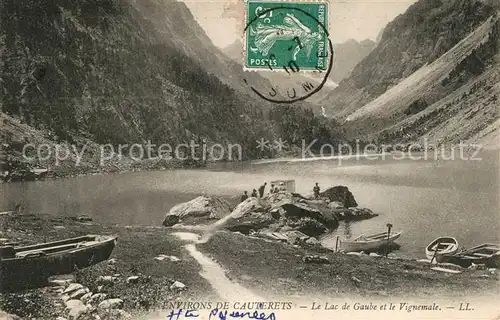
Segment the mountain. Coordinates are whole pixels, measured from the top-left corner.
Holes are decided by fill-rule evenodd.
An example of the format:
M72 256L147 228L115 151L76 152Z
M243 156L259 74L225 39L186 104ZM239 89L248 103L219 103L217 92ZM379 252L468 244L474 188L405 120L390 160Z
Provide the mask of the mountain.
M145 0L83 0L75 2L60 0L0 0L0 70L0 84L2 117L17 134L20 145L28 142L31 135L18 133L30 127L38 134L46 135L40 141L50 140L56 143L84 144L86 140L101 144L144 144L150 141L157 145L165 143L172 145L204 140L209 144L240 143L245 158L262 155L255 147L255 141L262 138L269 139L278 136L288 139L283 133L289 124L276 120L275 112L282 112L278 105L268 103L255 96L244 83L245 78L255 86L262 85L269 87L269 82L257 74L243 71L240 65L228 58L215 47L195 20L184 3L175 1ZM312 113L302 110L300 102L291 112L308 124L314 117ZM329 126L328 121L322 121L320 126ZM272 108L275 119L268 116ZM16 125L18 118L22 125Z
M335 54L333 67L329 77L331 81L328 83L330 88L335 87L343 79L349 76L354 67L358 63L370 53L375 46L375 42L369 39L366 39L360 42L351 39L343 43L335 44L334 47ZM239 63L243 63L242 61L243 43L238 39L231 44L223 49L223 52L230 58Z
M229 45L222 49L222 50L226 56L235 61L240 63L241 65L243 62L243 43L240 39L236 39L233 43Z
M284 88L283 93L287 88L294 87L301 87L303 83L309 82L316 86L323 80L322 76L317 74L307 73L294 74L288 75L282 72L276 73L277 72L262 71L252 72L261 76L267 79L275 86L280 88ZM243 63L243 48L244 46L241 40L237 39L233 43L222 49L224 54L242 67ZM326 82L321 90L312 96L308 98L306 102L304 102L314 110L318 110L314 106L326 97L326 95L338 85L329 77L328 81Z
M151 0L130 0L131 5L146 19L153 25L157 32L161 37L162 42L168 41L169 45L176 48L199 63L208 72L218 76L223 82L244 93L249 93L248 86L244 83L243 79L247 79L252 85L262 89L270 86L269 82L257 74L252 72L244 72L241 66L230 59L217 47L212 42L203 29L196 21L190 10L183 2L173 1Z
M194 42L194 30L196 23L183 3L169 2L169 11L163 10L166 3L152 0L130 2L109 0L99 1L86 0L73 4L63 1L42 1L34 2L2 0L2 32L4 59L2 80L4 95L2 110L8 114L19 115L27 124L53 129L59 138L66 140L77 134L86 132L102 143L142 142L149 139L158 142L167 140L182 141L193 136L202 136L212 140L223 140L248 134L245 129L239 128L240 115L260 111L242 102L240 95L214 75L228 71L211 70L214 74L206 73L204 57L220 64L213 52L204 46L204 39ZM169 25L157 23L143 7L149 7L155 12L163 12L162 21L170 21ZM187 39L193 40L192 47L180 46ZM219 123L228 123L223 129Z
M375 47L375 42L369 39L366 39L360 42L350 39L348 41L334 45L335 56L334 59L334 66L330 75L330 79L335 82L338 83L345 78L349 77L349 76L356 65L368 55Z
M363 136L367 139L378 139L384 141L412 141L428 137L449 143L471 137L498 119L498 112L495 108L498 86L498 18L497 9L484 1L474 0L447 0L438 1L420 0L384 28L380 42L371 53L355 67L350 77L344 80L324 101L328 115L347 120L346 125L350 137ZM466 126L460 125L464 119L473 120L474 124ZM479 112L471 112L482 103L486 110Z

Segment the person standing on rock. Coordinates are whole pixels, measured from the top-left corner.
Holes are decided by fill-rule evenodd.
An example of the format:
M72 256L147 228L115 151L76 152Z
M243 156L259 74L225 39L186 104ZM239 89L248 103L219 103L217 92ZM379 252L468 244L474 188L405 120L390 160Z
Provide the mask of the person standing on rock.
M255 189L253 189L251 196L252 197L257 197L257 190Z
M319 197L320 192L320 188L318 184L318 183L317 181L314 187L313 186L313 191L315 199L318 199Z
M241 195L240 202L242 202L246 200L247 198L248 200L249 195L248 197L247 190L246 192L245 190L243 195Z
M263 197L265 188L267 184L267 182L264 183L264 184L259 187L259 195L261 199Z

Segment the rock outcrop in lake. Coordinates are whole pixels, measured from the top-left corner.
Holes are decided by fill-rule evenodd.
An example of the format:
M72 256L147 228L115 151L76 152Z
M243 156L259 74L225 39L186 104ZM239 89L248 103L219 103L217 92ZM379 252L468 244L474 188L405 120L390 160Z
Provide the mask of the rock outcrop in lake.
M227 201L218 197L199 196L199 197L187 202L179 204L170 209L163 222L163 226L172 226L181 222L191 223L192 222L199 222L201 219L206 220L219 219L224 217L231 213L232 205Z
M222 228L232 231L247 234L258 231L268 232L279 232L298 231L310 237L315 237L336 229L341 221L354 221L372 218L379 215L367 208L359 208L353 194L344 186L335 186L325 190L318 199L303 196L297 193L281 192L266 195L262 198L251 197L240 203L231 211L231 204L222 198L201 196L187 202L176 205L168 212L162 224L169 227L179 223L188 225L211 224L215 218L219 220L211 225L215 228Z
M335 186L325 190L325 191L320 193L320 197L325 198L332 202L338 202L342 204L346 208L357 207L358 205L353 195L346 186Z
M258 230L267 227L273 223L274 219L266 202L254 197L250 197L236 206L235 208L222 225L226 228L232 231L238 231L247 234L252 230Z
M226 217L216 222L213 226L247 234L254 232L277 232L282 233L290 231L298 231L310 237L315 237L336 229L342 220L355 220L368 219L379 215L366 208L351 208L357 205L354 197L347 187L337 186L328 189L323 193L324 197L317 199L308 198L296 193L281 192L267 195L260 199L251 197L242 202Z

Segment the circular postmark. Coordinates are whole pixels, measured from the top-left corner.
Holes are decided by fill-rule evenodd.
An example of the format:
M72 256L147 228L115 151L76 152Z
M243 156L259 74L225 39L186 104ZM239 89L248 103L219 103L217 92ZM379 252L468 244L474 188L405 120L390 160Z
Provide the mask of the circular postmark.
M247 7L247 23L244 30L245 40L244 60L245 70L264 71L260 74L268 79L272 85L268 90L259 90L244 80L253 92L263 99L275 103L292 103L307 99L321 90L326 83L333 66L334 49L326 26L328 22L327 4L314 2L296 4L285 5L274 2L255 2L249 1Z

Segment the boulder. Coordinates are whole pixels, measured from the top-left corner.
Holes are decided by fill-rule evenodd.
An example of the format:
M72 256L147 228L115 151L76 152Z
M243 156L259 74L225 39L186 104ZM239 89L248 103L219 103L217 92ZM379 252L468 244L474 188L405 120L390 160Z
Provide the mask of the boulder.
M297 194L295 194L299 196L294 196L294 194L287 192L279 192L281 193L276 193L270 194L264 197L263 199L266 203L272 207L276 207L276 204L285 201L289 202L303 198L303 197Z
M179 281L175 281L170 287L171 290L181 290L186 288L186 285Z
M228 217L216 223L216 225L225 225L225 228L235 232L239 232L247 234L252 230L268 229L272 232L278 231L283 232L293 230L297 230L302 232L309 236L316 236L338 227L338 220L334 211L327 207L325 200L317 200L311 201L299 195L285 192L281 192L276 194L271 194L262 199L250 198L239 204Z
M105 300L107 296L105 293L96 293L92 295L89 301L89 303L93 304L97 304Z
M61 294L60 299L65 302L69 300L70 300L70 298L68 294Z
M80 299L84 304L88 304L90 301L93 294L91 293L93 292L89 292L85 293L82 297L81 295Z
M335 209L344 208L344 204L340 202L336 201L331 201L326 205L331 209Z
M135 283L139 282L139 276L131 276L126 279L126 283Z
M16 315L6 313L6 312L0 310L0 319L5 320L22 320L22 318Z
M320 204L314 204L293 202L284 201L276 205L282 208L284 212L284 216L287 218L310 218L315 220L322 224L329 229L334 229L338 227L338 221L334 213L330 210L326 208L319 209Z
M101 302L98 306L99 309L117 309L121 308L123 304L123 300L121 299L116 298L112 299L108 299Z
M69 298L72 300L75 299L79 299L86 294L90 292L89 289L84 287L74 291L69 294Z
M54 287L64 287L69 284L70 284L70 282L69 280L59 279L49 280L49 284Z
M321 242L315 238L314 237L310 237L310 238L305 241L305 242L307 245L316 246L320 246L321 244Z
M307 235L308 236L318 236L323 234L327 232L328 230L325 225L320 222L317 220L307 217L303 218L302 218L295 222L290 223L290 225L294 227L297 230Z
M276 221L268 211L267 208L262 205L257 198L251 197L236 206L232 213L224 220L223 224L225 228L231 231L237 231L245 234L249 234L250 230L259 230L269 226Z
M283 234L287 237L288 241L287 242L293 245L303 242L307 241L310 237L307 235L301 232L296 230L292 230L292 231L283 232Z
M231 211L231 204L227 201L218 197L199 196L199 197L187 202L179 204L170 209L163 222L163 225L168 227L176 224L184 220L189 219L205 218L212 219L219 219L228 215Z
M112 285L117 281L117 277L113 276L100 276L97 278L97 282L100 284L108 285Z
M255 234L255 236L266 239L284 242L288 242L288 238L283 234L279 232L275 232L271 230L267 229L262 229Z
M68 314L69 319L73 319L75 320L79 318L81 316L89 311L89 309L83 302L79 300L74 299L66 302L66 307L69 311Z
M342 203L345 208L357 207L358 205L353 195L346 186L335 186L330 188L329 188L324 191L320 193L320 197L327 198L331 202L335 201L336 202Z
M77 283L71 283L63 292L63 293L69 294L80 289L82 289L85 287L81 284Z
M378 216L378 214L367 208L344 208L342 209L334 209L333 211L337 216L339 220L344 221L354 221L368 219Z

